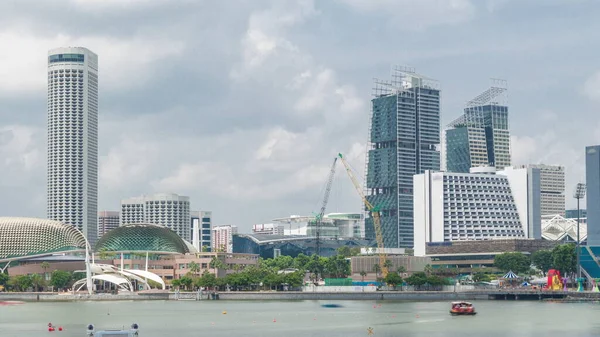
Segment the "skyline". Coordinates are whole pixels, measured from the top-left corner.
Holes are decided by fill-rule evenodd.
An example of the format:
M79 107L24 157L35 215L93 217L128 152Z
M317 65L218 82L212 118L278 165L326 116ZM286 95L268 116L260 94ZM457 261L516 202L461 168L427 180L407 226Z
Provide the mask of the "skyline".
M566 165L566 197L569 209L576 202L570 197L576 182L584 182L584 146L600 143L595 113L600 93L600 76L595 61L598 51L589 43L600 7L587 0L562 6L559 1L538 2L538 6L510 1L489 1L483 4L461 0L446 8L428 0L405 7L403 12L386 10L387 1L341 0L329 3L243 2L237 5L179 3L178 7L161 2L69 2L69 12L45 3L0 5L0 17L8 24L0 30L0 42L12 47L0 56L0 99L4 103L0 108L0 189L12 191L2 195L0 212L6 216L45 216L46 117L45 70L48 49L78 44L99 54L101 69L99 115L99 210L118 210L120 200L138 195L167 192L190 196L192 209L213 210L215 224L230 223L248 231L251 225L294 214L310 214L318 209L331 158L342 151L363 177L372 77L387 78L393 65L408 65L439 81L442 93L442 126L461 115L465 102L487 88L490 76L508 80L511 142L513 165L536 163ZM338 169L329 211L355 211L361 204L347 178ZM232 20L222 23L212 16L217 10ZM402 32L402 42L395 45L388 39ZM132 15L153 19L144 21L129 20ZM537 16L526 15L535 9Z

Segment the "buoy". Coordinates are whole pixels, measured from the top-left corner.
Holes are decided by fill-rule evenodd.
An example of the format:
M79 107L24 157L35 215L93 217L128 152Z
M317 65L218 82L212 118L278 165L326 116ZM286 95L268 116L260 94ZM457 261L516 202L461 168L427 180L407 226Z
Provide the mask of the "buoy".
M225 314L223 315L227 314L227 311L223 311L222 314Z
M59 326L58 330L61 331L63 331L63 328Z
M55 331L56 330L52 327L50 327L49 326L48 331L53 332L51 331Z
M276 319L274 317L273 322L276 322Z

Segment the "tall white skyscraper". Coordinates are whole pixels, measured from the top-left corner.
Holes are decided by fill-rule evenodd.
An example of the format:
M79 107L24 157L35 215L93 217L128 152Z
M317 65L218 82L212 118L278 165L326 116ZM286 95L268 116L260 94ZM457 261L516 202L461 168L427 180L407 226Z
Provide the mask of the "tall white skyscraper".
M97 240L98 136L98 56L86 48L76 47L66 47L50 50L48 54L48 120L47 215L48 219L60 221L77 227L92 244Z
M176 232L182 238L189 242L191 238L191 228L190 205L189 197L170 193L160 193L149 196L145 196L127 199L121 201L121 225L141 223L148 223L166 226Z

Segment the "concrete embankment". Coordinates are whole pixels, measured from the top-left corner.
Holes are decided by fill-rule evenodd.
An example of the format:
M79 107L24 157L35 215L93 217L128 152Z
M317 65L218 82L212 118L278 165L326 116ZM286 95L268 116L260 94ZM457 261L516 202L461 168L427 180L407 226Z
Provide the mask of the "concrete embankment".
M47 293L26 293L4 292L0 294L0 301L15 301L36 302L34 301L47 302L74 301L112 301L135 300L169 300L169 293L136 294L121 294L117 295L105 294L95 294L91 295L85 294L69 294Z
M490 291L471 291L457 292L435 291L388 291L366 292L238 292L221 292L214 296L206 293L188 292L172 293L174 292L122 294L117 295L105 294L96 294L92 295L80 294L34 293L0 293L0 301L52 302L57 301L125 301L168 300L199 300L203 301L211 299L226 300L263 300L289 301L298 300L358 300L379 301L383 300L402 301L455 301L464 300L468 301L481 300L575 300L600 301L600 293L586 292L556 292L495 290Z

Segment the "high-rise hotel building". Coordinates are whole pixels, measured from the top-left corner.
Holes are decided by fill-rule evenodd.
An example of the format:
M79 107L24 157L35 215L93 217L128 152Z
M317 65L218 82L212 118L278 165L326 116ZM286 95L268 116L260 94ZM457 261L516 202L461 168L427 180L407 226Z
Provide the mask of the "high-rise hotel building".
M47 181L47 218L76 226L92 244L97 240L98 154L98 56L84 47L65 47L50 50L48 54L48 122Z
M145 196L126 199L121 201L121 218L120 225L146 223L161 225L169 228L178 234L183 239L189 242L192 234L191 227L190 204L190 200L188 196L182 196L171 193L159 193L149 196Z
M367 156L366 183L367 199L380 209L382 233L385 248L413 248L413 176L429 170L436 171L440 169L440 91L436 81L415 73L413 69L397 68L392 71L391 81L382 81L376 80L371 114L369 148ZM375 238L372 218L368 217L365 221L365 237Z

